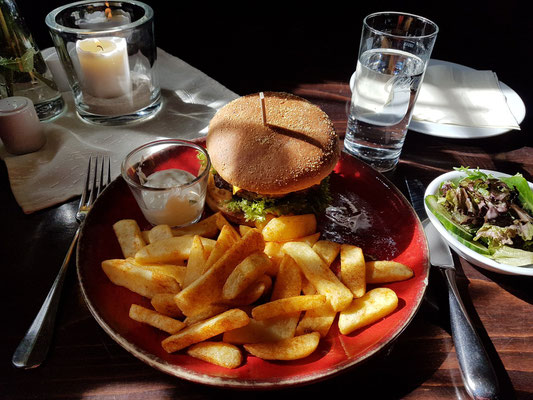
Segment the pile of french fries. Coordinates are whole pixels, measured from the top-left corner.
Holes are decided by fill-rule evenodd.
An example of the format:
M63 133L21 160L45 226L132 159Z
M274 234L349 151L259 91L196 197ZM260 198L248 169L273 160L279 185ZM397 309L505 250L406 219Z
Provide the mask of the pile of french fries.
M321 339L327 335L337 316L339 332L344 336L381 319L397 309L398 297L392 289L378 286L367 291L367 285L405 280L413 276L412 268L394 261L366 261L362 249L353 245L320 240L315 214L273 217L252 227L231 225L220 212L183 229L173 229L166 225L159 225L143 232L135 220L127 219L116 222L113 228L125 258L102 261L102 268L112 282L150 299L153 310L133 303L128 314L133 320L152 326L169 334L162 342L162 347L169 353L183 351L193 357L227 368L236 368L242 365L246 353L267 360L292 360L304 358L315 351Z

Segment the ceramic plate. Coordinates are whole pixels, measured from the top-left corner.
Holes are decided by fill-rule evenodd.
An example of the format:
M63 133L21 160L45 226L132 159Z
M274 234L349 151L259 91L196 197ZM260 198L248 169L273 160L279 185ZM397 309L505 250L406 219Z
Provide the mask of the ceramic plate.
M419 121L412 119L409 125L409 130L433 136L456 139L470 139L485 138L500 135L509 131L509 129L493 128L482 128L462 126L446 124L441 124L424 121ZM522 122L525 116L526 110L524 103L518 94L512 89L504 83L500 81L500 86L508 102L511 111L516 119L518 124ZM442 65L446 64L458 69L472 69L468 67L458 64L449 62L435 59L431 59L427 65ZM354 73L350 80L350 87L353 88Z
M424 202L427 215L432 223L441 235L443 236L450 246L453 249L462 257L473 264L485 269L495 272L511 275L522 275L533 276L533 268L527 268L503 264L489 258L478 253L462 244L453 236L445 228L428 208ZM437 194L439 186L443 181L457 179L466 175L462 172L458 171L452 171L438 177L429 184L425 192L424 198L429 195ZM507 177L510 175L490 170L480 170L483 172L498 177ZM533 186L530 182L529 184L533 189Z
M110 282L102 270L101 263L104 259L123 258L111 225L120 219L131 218L137 220L142 230L150 228L122 178L117 178L100 196L88 216L80 238L77 255L78 274L84 298L92 314L105 331L121 346L142 361L161 371L193 382L224 387L254 389L277 388L310 383L330 377L352 367L375 354L392 342L412 320L424 295L428 276L428 249L421 223L405 198L391 183L370 167L343 153L331 177L332 205L323 216L319 217L319 227L323 238L358 245L370 256L380 259L390 259L405 263L414 270L414 277L406 281L384 285L394 290L399 298L399 306L392 314L370 326L358 330L349 335L340 335L335 322L326 338L322 339L318 349L305 359L281 362L267 361L248 355L240 368L226 369L192 358L183 352L168 354L161 348L161 342L167 335L153 328L131 320L128 316L130 306L133 302L151 308L148 300Z

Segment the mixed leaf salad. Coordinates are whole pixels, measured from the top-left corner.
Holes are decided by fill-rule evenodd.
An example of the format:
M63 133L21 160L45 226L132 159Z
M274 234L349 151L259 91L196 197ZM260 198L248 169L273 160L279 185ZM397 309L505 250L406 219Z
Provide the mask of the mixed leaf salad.
M450 180L442 182L436 195L427 196L425 200L428 207L450 233L466 246L488 257L505 264L517 266L533 264L533 192L525 178L520 174L508 177L495 177L480 170L463 167L454 169L464 173L464 177L454 180Z

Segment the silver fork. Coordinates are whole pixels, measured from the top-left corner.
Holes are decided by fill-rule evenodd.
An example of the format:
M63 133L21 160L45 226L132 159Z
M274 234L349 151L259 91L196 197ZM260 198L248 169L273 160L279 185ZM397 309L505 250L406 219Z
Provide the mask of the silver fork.
M69 262L75 247L86 216L96 199L102 191L111 181L109 156L90 156L85 185L82 193L76 216L79 225L56 278L39 312L14 353L12 360L14 367L28 369L38 367L44 360L48 352L53 335L55 319L59 303L60 295Z

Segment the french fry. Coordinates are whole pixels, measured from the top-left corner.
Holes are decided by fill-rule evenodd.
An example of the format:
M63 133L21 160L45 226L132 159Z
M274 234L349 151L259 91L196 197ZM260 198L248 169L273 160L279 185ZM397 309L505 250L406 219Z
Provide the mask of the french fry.
M317 242L320 237L320 232L315 232L317 233L309 234L309 235L297 238L291 239L288 241L293 241L304 242L311 246L312 246Z
M296 263L300 268L305 276L316 289L319 294L323 294L330 303L334 311L339 311L349 306L353 298L351 291L342 283L314 250L308 244L301 242L288 242L283 245L284 252L293 258Z
M151 304L158 313L174 318L179 318L183 317L183 314L177 305L174 300L174 294L164 293L160 293L154 295L151 299Z
M385 283L406 280L413 276L413 270L407 266L398 262L392 261L366 261L366 282L375 284L378 283Z
M294 337L295 331L295 327L288 325L286 321L287 317L282 317L259 321L250 318L250 323L243 327L229 331L224 333L222 341L235 344L257 343L278 341L284 339Z
M235 308L226 305L220 304L212 304L207 307L201 310L201 312L189 317L184 318L184 323L189 326L217 315L223 313L231 308Z
M388 288L383 288L379 287L368 291L363 297L354 299L351 305L340 313L338 324L340 333L346 335L360 328L371 324L379 320L392 312L397 308L398 302L398 298L395 292Z
M185 275L182 286L184 288L191 284L194 280L198 279L204 271L207 260L207 255L203 246L200 235L194 235L187 264Z
M337 257L342 246L338 243L327 240L319 240L314 244L312 246L313 250L325 261L329 267Z
M301 335L312 332L318 332L322 338L327 335L335 319L337 313L332 309L331 304L327 303L319 307L305 311L305 312L302 318L298 323L295 334L297 335Z
M227 300L225 299L221 300L221 304L223 304L235 307L240 307L244 306L249 305L255 302L264 295L271 289L272 285L272 279L269 275L264 274L249 286L235 298Z
M194 224L190 225L186 227L178 228L172 228L172 234L175 236L183 236L188 235L192 236L197 235L201 236L205 238L214 238L218 234L220 229L217 222L222 213L219 212L208 217Z
M254 223L255 227L260 231L264 230L263 229L268 223L271 219L275 218L275 215L271 214L267 214L262 222L257 220Z
M192 245L193 237L192 235L187 235L183 236L176 236L158 241L147 245L142 248L135 253L135 259L139 264L162 263L182 263L188 259ZM202 238L202 244L207 251L211 251L215 244L214 239Z
M231 369L239 367L242 363L243 359L240 349L234 345L228 343L205 341L190 346L187 350L187 354L193 357L207 362L212 364Z
M173 235L171 228L167 225L157 225L148 231L148 243L153 243L160 240L172 237Z
M302 288L302 275L300 269L293 259L286 254L281 261L279 270L273 290L271 298L272 301L284 298L297 296L301 294Z
M214 303L222 301L222 289L225 282L235 267L248 256L253 253L264 249L264 243L263 236L257 231L250 231L244 237L240 239L227 251L223 255L215 264L200 277L180 292L175 298L179 307L186 316L189 317L201 312L205 308Z
M122 219L113 224L113 228L124 257L133 257L137 251L144 247L146 244L144 240L139 226L135 220L129 219Z
M264 253L268 255L272 262L271 267L267 273L271 276L276 276L278 273L279 266L282 259L284 255L282 248L283 243L277 242L266 242L265 244Z
M258 251L248 256L240 263L236 266L228 277L223 287L222 294L223 298L227 300L235 298L269 269L271 262L268 256L263 251Z
M219 260L240 237L231 225L227 224L228 225L223 225L219 235L217 239L213 249L210 254L205 264L204 268L204 272L206 271Z
M177 280L168 275L142 268L123 259L110 259L102 262L102 267L105 273L111 281L118 286L122 286L140 295L151 299L155 295L161 293L177 293L181 290Z
M130 308L129 315L130 318L136 321L147 324L170 334L174 334L183 329L186 325L182 322L167 316L141 306L140 305L132 304Z
M352 292L355 298L363 296L366 291L366 269L364 256L361 248L353 245L343 244L340 251L340 266L341 280Z
M316 216L313 214L303 214L305 215L283 216L271 219L262 230L265 241L272 241L283 242L307 236L316 233L316 225L317 227Z
M275 342L249 344L244 344L244 349L251 354L259 358L269 360L293 360L305 358L314 352L318 346L320 338L320 334L316 331L311 333L282 340Z
M282 316L286 316L298 312L318 307L326 303L326 296L318 294L320 295L306 295L283 298L259 305L252 309L252 317L258 321Z
M249 230L254 229L258 229L247 225L239 225L239 233L242 236L244 236Z
M230 330L239 328L248 324L250 319L246 313L239 309L232 309L215 316L187 327L175 334L163 340L162 345L165 351L172 353L180 350L193 344L206 340Z
M186 271L186 267L184 266L172 264L141 264L136 262L134 258L127 258L126 261L138 267L163 274L172 277L181 285L184 279Z

